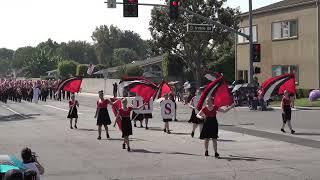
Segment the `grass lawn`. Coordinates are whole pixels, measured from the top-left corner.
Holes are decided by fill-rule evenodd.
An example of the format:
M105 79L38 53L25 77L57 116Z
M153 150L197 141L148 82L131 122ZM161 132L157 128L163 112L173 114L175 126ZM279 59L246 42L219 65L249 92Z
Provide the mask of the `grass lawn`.
M308 98L302 98L300 99L296 99L295 102L295 106L306 107L320 107L320 100L314 101L315 102L310 102ZM275 102L271 102L271 106L280 106L280 101L273 101Z

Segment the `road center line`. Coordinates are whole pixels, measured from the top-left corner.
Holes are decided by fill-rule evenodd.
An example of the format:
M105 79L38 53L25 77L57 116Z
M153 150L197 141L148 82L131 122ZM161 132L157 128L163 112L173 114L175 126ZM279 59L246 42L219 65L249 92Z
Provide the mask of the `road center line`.
M29 118L21 114L6 106L2 105L2 107L20 116L24 118Z
M44 105L44 106L52 108L63 111L68 112L70 111L68 110L57 107L49 105ZM83 113L79 113L77 114L81 114Z

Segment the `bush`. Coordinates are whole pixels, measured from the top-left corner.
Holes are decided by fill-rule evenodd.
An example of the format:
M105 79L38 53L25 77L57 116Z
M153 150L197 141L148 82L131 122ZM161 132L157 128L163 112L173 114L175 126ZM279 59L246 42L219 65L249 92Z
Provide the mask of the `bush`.
M62 61L58 63L58 72L59 76L63 77L61 78L65 78L67 77L76 75L76 71L78 63L74 61L64 60L66 61Z
M95 66L94 72L99 71L105 69L109 68L108 67L108 66L103 64L99 64Z
M128 67L126 70L126 75L130 77L135 76L142 76L143 74L143 69L138 66L133 66L135 67Z
M86 64L79 64L77 67L76 74L77 76L81 76L86 77L87 75L88 65Z
M297 89L297 98L308 98L309 96L309 94L311 90L309 89Z

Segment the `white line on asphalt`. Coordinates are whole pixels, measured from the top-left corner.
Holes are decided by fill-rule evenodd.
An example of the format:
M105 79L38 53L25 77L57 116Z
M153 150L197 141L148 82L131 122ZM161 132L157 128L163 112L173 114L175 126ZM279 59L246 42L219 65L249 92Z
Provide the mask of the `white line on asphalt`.
M69 110L64 109L57 107L49 105L44 105L44 106L56 109L67 112L69 112ZM81 114L83 113L79 113L77 114Z
M29 118L17 112L12 109L11 109L8 107L3 105L1 106L8 110L24 118Z

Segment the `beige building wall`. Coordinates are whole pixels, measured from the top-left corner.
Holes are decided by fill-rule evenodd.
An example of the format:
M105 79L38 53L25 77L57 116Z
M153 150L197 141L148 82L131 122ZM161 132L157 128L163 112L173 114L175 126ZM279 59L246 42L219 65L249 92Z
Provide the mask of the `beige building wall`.
M272 65L298 65L299 69L299 88L319 88L319 76L318 53L317 19L317 6L310 6L308 7L291 8L290 10L283 10L280 12L266 13L258 15L254 15L253 25L257 25L257 39L261 46L261 63L254 63L261 68L261 74L257 75L260 83L264 81L272 76ZM296 18L298 21L298 38L294 39L272 41L272 23L287 20L291 20ZM247 70L249 66L249 53L248 44L237 44L237 70ZM248 26L248 22L246 19L241 22L239 27L244 27Z

